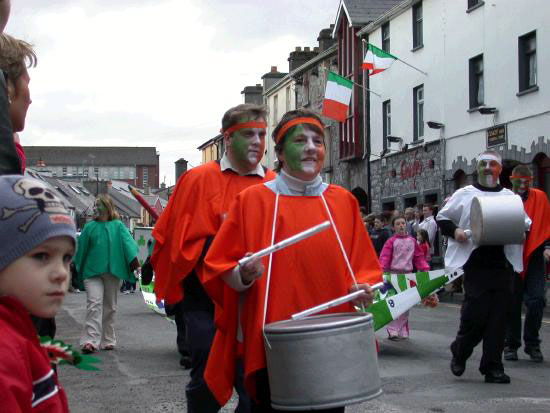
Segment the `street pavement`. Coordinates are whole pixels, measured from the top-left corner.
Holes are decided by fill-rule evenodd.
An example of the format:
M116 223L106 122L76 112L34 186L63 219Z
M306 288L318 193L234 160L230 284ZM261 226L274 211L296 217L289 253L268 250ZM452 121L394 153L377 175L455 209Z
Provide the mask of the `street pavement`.
M374 400L346 408L346 413L373 412L522 412L550 412L550 319L546 314L541 331L543 342L542 351L546 360L541 364L532 363L523 352L519 352L520 360L516 362L505 362L505 369L512 379L512 384L486 384L478 371L480 356L480 345L468 362L466 371L461 378L454 377L449 370L450 353L448 348L458 328L459 304L443 303L433 309L418 306L412 309L410 317L411 337L408 341L394 342L385 339L385 329L376 334L380 343L379 368L382 381L383 395ZM176 350L176 336L175 325L149 310L138 293L119 296L119 308L116 319L117 347L114 351L102 351L95 354L102 360L100 372L81 371L70 366L59 366L59 379L68 394L71 411L76 413L117 412L185 412L185 387L190 374L179 366L179 356ZM57 338L77 347L84 318L86 294L69 294L57 318ZM220 412L226 413L233 412L237 402L234 397Z

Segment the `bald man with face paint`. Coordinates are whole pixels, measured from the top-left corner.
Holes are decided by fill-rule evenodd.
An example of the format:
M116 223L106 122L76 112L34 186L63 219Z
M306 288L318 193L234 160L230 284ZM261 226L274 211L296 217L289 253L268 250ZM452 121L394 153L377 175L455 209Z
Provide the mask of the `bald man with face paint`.
M532 180L532 171L525 165L518 165L513 170L510 179L515 193L521 196L526 212L532 220L532 224L524 245L523 255L524 269L515 279L514 294L514 300L508 325L504 353L504 359L510 361L518 361L517 349L521 347L522 330L521 311L524 302L526 310L523 333L524 349L532 361L540 362L544 360L540 347L541 341L539 334L543 316L543 310L546 305L545 288L545 263L550 260L550 205L546 193L537 189L530 187Z
M248 188L237 196L205 259L205 287L222 279L234 292L233 300L215 301L221 310L220 322L205 374L206 381L222 405L231 397L232 369L231 361L242 352L246 388L253 400L251 412L265 413L276 411L271 406L262 331L262 319L267 323L288 319L292 314L347 294L350 289L358 288L366 293L359 299L367 304L373 301L369 285L381 281L382 270L363 223L357 202L351 193L340 187L324 183L320 175L325 158L324 127L319 115L305 109L299 109L285 114L273 132L279 172L275 180ZM334 227L273 254L272 261L267 257L253 260L241 266L236 263L242 257L321 223L326 220L332 220ZM329 310L329 312L345 312L356 311L350 302ZM336 407L322 412L343 412L346 407Z
M519 272L523 269L522 245L489 245L477 246L466 235L465 230L470 228L470 207L474 197L501 197L514 196L513 192L501 186L499 182L499 176L502 170L502 161L500 155L496 152L488 150L479 155L477 164L478 182L460 189L454 193L435 218L444 235L450 237L445 256L445 267L450 268L464 267L464 300L462 306L459 331L451 347L452 356L451 371L456 376L461 376L465 372L466 362L479 342L483 340L483 350L479 369L487 383L510 383L510 377L504 373L502 358L506 328L507 314L512 294L514 271Z
M155 294L169 304L175 304L183 300L179 307L183 312L189 350L191 357L191 380L186 387L187 413L207 413L219 411L220 407L204 382L203 374L215 331L214 318L215 308L211 296L223 302L228 287L222 282L210 284L207 292L203 285L204 257L224 220L229 207L239 192L248 187L275 178L274 173L262 167L259 163L264 153L267 115L265 107L251 104L242 104L228 110L222 120L222 132L226 150L220 161L213 161L192 169L181 176L165 210L160 217L153 231L155 245L151 260L155 273ZM240 385L237 373L237 379L232 378L231 387L235 384L239 397L238 413L246 413L250 410L248 397Z

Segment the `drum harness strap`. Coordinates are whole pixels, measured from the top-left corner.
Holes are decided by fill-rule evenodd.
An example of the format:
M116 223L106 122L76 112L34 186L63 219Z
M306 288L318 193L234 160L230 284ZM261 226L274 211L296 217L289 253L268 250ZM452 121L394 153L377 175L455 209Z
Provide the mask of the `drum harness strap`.
M326 210L341 251L352 279L355 287L358 288L358 284L345 250L327 203L322 193L321 192L320 196ZM262 331L266 345L271 349L271 346L265 332L265 324L267 312L267 308L269 293L271 274L273 253L269 255L269 259L267 275L267 283L264 304ZM273 223L271 241L271 246L274 246L275 230L278 210L279 198L279 194L277 191L276 196ZM363 304L361 307L364 310Z

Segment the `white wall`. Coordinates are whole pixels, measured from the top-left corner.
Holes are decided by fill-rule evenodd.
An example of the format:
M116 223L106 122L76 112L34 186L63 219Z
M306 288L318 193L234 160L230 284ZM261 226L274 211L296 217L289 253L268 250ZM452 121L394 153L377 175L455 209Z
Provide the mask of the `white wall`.
M379 154L382 150L382 102L391 98L392 114L392 135L403 137L406 144L413 141L413 101L412 88L424 83L424 121L436 121L445 124L444 137L448 139L445 168L450 169L453 160L460 154L469 161L486 148L485 130L495 124L508 123L508 146L514 145L527 148L541 136L550 137L550 78L550 0L487 0L483 6L467 14L467 0L423 0L423 48L412 53L412 8L408 9L390 21L391 53L428 73L427 77L398 61L388 70L370 77L370 88L382 94L382 98L371 95L371 112L372 154ZM537 30L537 92L518 97L518 36ZM485 105L497 107L499 112L494 116L469 111L469 59L481 53L484 58ZM440 138L440 132L425 126L424 142ZM379 28L369 34L370 42L381 47L381 33Z
M289 110L295 110L295 84L294 80L287 78L286 80L278 84L276 88L269 91L269 93L265 95L266 103L269 109L267 135L266 136L266 144L265 148L267 152L262 159L262 164L269 168L273 168L276 157L274 149L274 143L271 137L271 135L275 127L285 113ZM287 88L290 87L290 103L287 111ZM277 96L277 110L275 110L275 96Z

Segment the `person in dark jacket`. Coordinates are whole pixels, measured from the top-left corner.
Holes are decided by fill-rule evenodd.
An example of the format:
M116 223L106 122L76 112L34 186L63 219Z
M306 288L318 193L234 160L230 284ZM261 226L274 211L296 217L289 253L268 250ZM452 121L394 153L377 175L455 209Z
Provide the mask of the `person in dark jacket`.
M376 252L377 256L379 256L386 241L391 237L391 233L385 228L386 222L385 216L381 215L377 215L374 220L374 225L373 229L369 233L370 237Z

